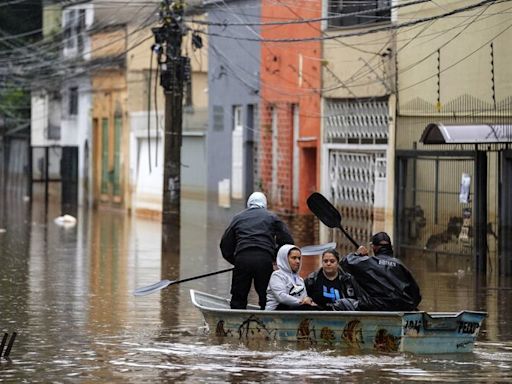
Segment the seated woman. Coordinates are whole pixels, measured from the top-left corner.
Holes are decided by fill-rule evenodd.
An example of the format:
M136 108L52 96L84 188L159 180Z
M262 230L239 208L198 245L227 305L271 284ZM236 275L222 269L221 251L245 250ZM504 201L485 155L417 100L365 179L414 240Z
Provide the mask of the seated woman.
M361 299L364 299L365 294L359 286L352 275L342 270L339 264L340 257L338 252L334 249L329 249L322 254L322 267L317 271L311 273L305 280L305 284L308 296L323 310L357 310Z
M298 275L301 265L301 252L299 248L293 245L286 244L279 249L277 256L277 265L279 269L272 273L267 290L267 295L266 310L314 310L318 307L308 295L305 288L303 279Z

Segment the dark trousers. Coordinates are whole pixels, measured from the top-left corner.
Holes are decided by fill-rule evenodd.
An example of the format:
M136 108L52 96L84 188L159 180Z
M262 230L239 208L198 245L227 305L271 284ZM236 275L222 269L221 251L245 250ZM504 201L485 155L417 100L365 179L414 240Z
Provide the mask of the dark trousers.
M259 304L261 309L265 309L266 299L266 292L270 277L273 271L272 256L266 251L256 248L250 248L239 252L236 256L234 270L232 275L231 294L232 295L230 304L232 309L246 309L248 296L253 280L255 289L259 297Z

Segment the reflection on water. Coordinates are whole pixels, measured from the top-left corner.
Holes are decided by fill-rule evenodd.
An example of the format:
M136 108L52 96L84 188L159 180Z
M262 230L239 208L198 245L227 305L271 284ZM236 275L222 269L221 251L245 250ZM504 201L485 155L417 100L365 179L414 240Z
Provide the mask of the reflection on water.
M78 226L71 228L58 227L52 220L60 214L59 207L31 205L16 196L0 200L0 238L0 331L19 333L9 361L0 360L0 382L68 382L149 383L182 381L191 382L321 382L336 380L346 382L432 381L449 382L509 382L512 377L512 293L510 281L501 281L489 287L474 278L466 268L434 267L431 260L418 257L408 259L407 263L418 278L423 294L422 310L450 311L463 308L488 311L489 315L474 353L462 355L418 356L402 354L353 354L319 345L302 347L284 343L253 343L223 342L206 335L200 313L190 305L189 288L228 296L231 274L226 273L171 286L159 293L142 297L131 296L133 289L167 278L172 279L183 278L227 268L218 250L218 242L224 227L206 228L203 203L188 201L182 203L181 255L167 253L161 258L161 227L158 222L126 217L118 212L78 210Z

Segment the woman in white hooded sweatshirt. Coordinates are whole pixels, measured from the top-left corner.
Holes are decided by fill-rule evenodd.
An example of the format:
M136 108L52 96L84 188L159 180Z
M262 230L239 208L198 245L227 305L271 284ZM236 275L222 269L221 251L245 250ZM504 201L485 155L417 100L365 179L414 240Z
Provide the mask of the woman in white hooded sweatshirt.
M307 294L305 287L304 280L300 277L299 273L301 266L301 252L299 248L293 245L285 244L279 250L277 256L277 265L279 269L273 272L270 279L267 290L267 300L265 310L316 310L317 306Z

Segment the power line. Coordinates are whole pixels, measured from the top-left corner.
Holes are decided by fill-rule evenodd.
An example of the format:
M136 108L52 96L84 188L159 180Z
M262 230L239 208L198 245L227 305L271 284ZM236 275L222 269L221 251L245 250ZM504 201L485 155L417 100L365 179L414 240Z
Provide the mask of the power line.
M185 21L192 22L202 25L212 25L224 27L236 27L243 26L241 27L254 26L275 26L284 25L301 24L325 21L336 19L350 18L356 16L364 16L376 12L397 9L432 1L430 0L416 0L403 4L398 4L386 7L377 7L349 13L343 13L325 17L302 19L295 19L283 21L269 22L238 23L232 22L228 23L224 22L220 23L214 23L202 20L188 19L185 18ZM378 17L372 15L372 19ZM388 17L384 17L382 18L388 19Z
M53 73L46 78L54 77L61 78L62 74L58 72L69 68L74 69L77 63L75 60L68 60L62 61L55 52L55 57L49 62L43 62L39 66L36 63L37 62L41 62L41 57L39 52L35 52L29 56L25 56L25 60L32 56L36 61L33 63L37 65L29 66L30 62L31 61L25 62L24 71L25 73L30 74L30 78L42 74L45 70L49 70ZM146 28L153 15L151 14L140 24L134 28L134 30L124 36L112 39L97 47L80 53L82 56L102 49L107 47L113 43L121 40L126 39L130 36L138 33ZM127 49L116 56L119 57L127 53L131 49ZM86 59L82 64L86 66L91 65ZM111 64L112 62L105 62L105 64ZM10 59L7 63L14 61ZM148 39L147 37L144 41ZM18 63L20 62L18 58Z
M476 22L480 17L490 6L489 5L481 11L454 36L446 42L440 47L436 47L434 51L426 55L421 59L415 62L408 67L404 69L396 70L396 74L402 74L417 66L430 57L434 53L438 51L438 49L447 45L454 40L464 32L468 28ZM411 39L403 46L398 49L394 54L396 55L415 40L426 28L425 28L417 34ZM345 84L356 81L364 76L372 70L370 69L357 77L353 75ZM352 84L352 87L356 87L367 86L374 83L373 80L372 82L368 82L356 84ZM388 80L395 76L395 74L391 74L382 80ZM449 31L456 29L458 26L454 27L450 27ZM442 34L446 33L448 31L443 31ZM473 17L473 14L467 18ZM426 27L430 27L432 24L431 24ZM431 21L433 23L436 21Z
M365 86L372 84L376 82L380 82L388 80L394 77L394 73L387 76L383 75L380 79L362 83L353 84L357 79L362 77L374 70L373 67L371 69L366 63L347 80L342 80L338 78L339 83L341 84L334 87L324 88L315 88L311 87L311 92L316 92L320 91L322 92L331 91L339 87L343 87L350 90L350 88L360 87ZM485 9L476 16L472 15L466 17L466 20L471 18L470 22L465 24L464 30L477 21L479 21L484 18L479 17L485 12ZM278 87L276 87L271 84L266 84L265 86L276 90L278 93L286 95L291 95L290 93L284 91ZM426 25L418 34L416 34L413 38L409 40L407 44L400 48L400 51L409 44L428 28ZM241 70L245 72L245 75L252 77L254 76L256 80L258 80L257 75L247 72L245 68L240 67ZM412 69L414 67L420 64L421 60L408 67L406 70ZM365 68L370 68L358 76L356 76L357 72ZM435 33L436 35L440 35L445 33L449 30L443 30ZM237 66L238 65L231 62L230 66L233 72L235 70L233 66ZM223 54L223 61L228 60L227 55ZM251 57L250 52L241 45L242 49L249 53ZM458 28L457 26L449 29L450 30ZM210 44L211 46L214 40L210 40ZM381 57L377 53L374 57ZM260 61L257 61L258 65L262 65ZM216 54L221 52L218 48ZM455 39L458 36L454 36L451 40ZM301 95L293 94L299 97L302 96ZM466 22L463 22L459 25L462 25ZM458 35L463 32L462 31L458 33ZM382 65L381 61L378 65ZM431 55L430 52L427 57ZM326 68L328 71L329 69L327 66ZM253 90L254 88L252 85L251 87ZM489 4L486 9L491 5ZM385 46L388 44L386 42ZM395 55L398 51L394 53ZM403 71L398 72L402 73ZM502 14L501 12L498 14ZM486 17L490 17L489 15ZM381 49L379 52L383 50Z
M452 68L465 60L470 57L481 49L489 45L491 42L511 28L512 28L512 24L511 24L483 44L460 59L448 66L439 71L440 74ZM436 73L423 79L403 88L401 88L397 91L403 91L409 89L426 81L438 75L437 71Z
M444 47L455 40L459 36L471 25L472 25L476 22L482 20L481 15L485 12L485 8L484 10L474 17L469 23L465 25L461 31L447 41L441 45L436 47L433 51L427 54L422 58L416 61L407 67L399 70L397 68L397 75L400 75L416 67L434 54L438 52L439 49ZM363 82L365 83L352 84L351 87L361 87L370 85L374 82ZM401 47L397 52L401 51L403 47ZM444 34L444 32L439 32L439 34ZM451 30L456 28L450 28ZM493 28L496 26L495 24ZM355 81L356 79L352 79Z
M236 39L249 41L283 43L292 43L316 41L331 40L333 39L367 35L379 32L403 28L426 22L443 18L477 8L490 3L497 3L508 2L512 0L483 0L478 3L463 7L441 14L427 17L399 24L393 24L355 32L349 32L342 34L331 35L322 37L293 38L277 39L259 39L247 37L240 37L229 35L213 33L206 33L201 30L194 30L195 32L228 39Z

